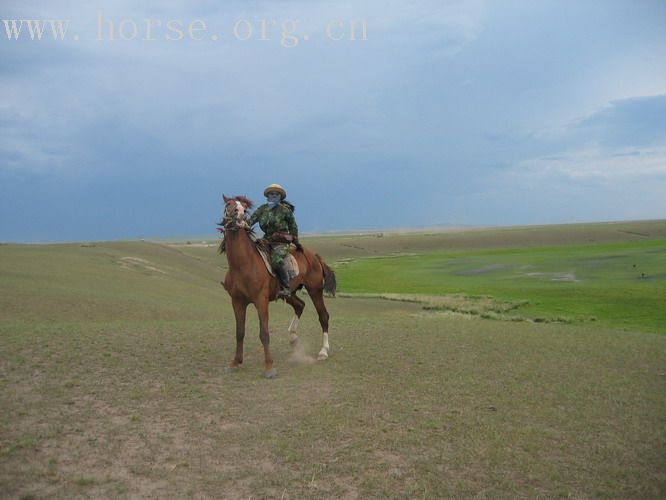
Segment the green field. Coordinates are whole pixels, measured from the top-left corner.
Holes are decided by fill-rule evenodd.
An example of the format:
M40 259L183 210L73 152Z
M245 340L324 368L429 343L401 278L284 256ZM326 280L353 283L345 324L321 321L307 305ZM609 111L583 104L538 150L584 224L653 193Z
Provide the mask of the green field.
M0 496L8 498L73 497L322 498L558 498L663 498L666 494L666 356L665 315L666 225L665 221L397 234L340 235L310 238L305 241L336 267L341 297L326 299L331 315L331 358L323 363L312 362L322 340L313 306L308 302L299 331L301 346L293 353L286 335L292 310L282 303L271 305L272 349L280 377L271 381L261 378L263 358L256 317L250 313L244 368L234 375L223 372L235 346L230 300L220 285L225 262L212 245L117 242L57 245L0 245ZM390 293L391 301L368 297Z
M522 317L539 321L599 321L605 325L641 329L666 334L666 239L626 243L581 245L517 249L433 252L422 255L366 259L352 262L340 269L340 280L350 292L439 295L458 294L477 296L491 296L496 299L515 303L517 307L505 313L510 318Z

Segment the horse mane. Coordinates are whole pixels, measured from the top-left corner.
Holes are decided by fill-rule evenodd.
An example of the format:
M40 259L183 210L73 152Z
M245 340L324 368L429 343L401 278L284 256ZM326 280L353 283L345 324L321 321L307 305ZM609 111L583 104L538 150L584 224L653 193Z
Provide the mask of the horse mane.
M243 195L240 195L233 198L233 199L243 204L248 209L253 208L254 204L250 199Z

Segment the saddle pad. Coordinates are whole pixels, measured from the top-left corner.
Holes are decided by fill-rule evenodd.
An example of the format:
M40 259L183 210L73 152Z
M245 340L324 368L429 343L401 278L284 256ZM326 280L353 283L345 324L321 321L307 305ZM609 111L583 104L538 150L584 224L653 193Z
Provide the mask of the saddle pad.
M290 280L299 275L299 271L298 264L294 256L290 253L284 261L283 265L287 273L288 278ZM272 268L268 254L263 246L259 245L256 245L257 250L259 253L263 261L266 268L271 276L276 276Z

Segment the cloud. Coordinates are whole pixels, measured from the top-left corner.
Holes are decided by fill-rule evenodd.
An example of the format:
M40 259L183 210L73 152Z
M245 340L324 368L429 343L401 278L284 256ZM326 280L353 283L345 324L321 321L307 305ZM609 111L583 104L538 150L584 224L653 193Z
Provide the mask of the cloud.
M19 17L46 18L68 17L71 29L81 35L81 42L16 44L2 42L1 51L10 60L0 84L5 98L0 102L12 115L20 117L0 147L13 152L11 166L41 173L48 163L51 172L75 173L84 163L86 171L112 164L114 149L122 160L128 160L127 149L141 149L140 139L180 156L205 151L221 156L234 149L281 154L320 151L330 147L349 151L382 154L388 125L387 104L377 93L411 77L410 66L457 53L477 35L481 5L471 1L402 3L356 2L298 2L226 2L222 8L210 2L193 6L182 1L138 7L131 2L115 2L101 8L77 5L71 2L54 2L40 8L24 9L22 3L10 4L9 14ZM249 19L257 32L260 20L299 19L299 25L313 33L312 46L286 50L277 44L278 31L270 30L271 44L253 40L243 43L229 36L237 19ZM210 32L221 32L223 42L143 42L144 20L150 18L190 20L204 19ZM338 44L322 38L328 21L362 19L368 23L369 41ZM136 41L107 40L109 21L117 28L122 19L132 20L142 31ZM43 154L42 144L65 145L58 156L50 159ZM104 41L97 41L97 15L102 17ZM127 162L115 166L115 172L137 167Z
M501 169L488 171L482 177L476 190L456 200L454 211L459 212L461 220L473 222L477 218L498 223L528 223L666 217L666 145L666 95L655 95L613 100L598 110L563 127L535 131L519 138L507 136L493 138L505 144L526 142L530 145L517 150L533 154L509 162Z
M613 101L599 111L573 124L570 129L572 133L576 133L586 137L588 141L593 141L601 146L610 147L633 147L660 144L666 144L666 95L657 95L653 96L642 96L626 99Z
M511 182L521 182L533 185L549 182L585 182L596 181L604 184L619 183L628 181L637 182L648 182L653 178L666 179L666 147L638 149L631 147L608 150L598 149L586 149L560 155L530 159L518 163L511 167L506 175Z
M573 122L563 129L546 134L534 134L533 139L540 144L545 154L527 158L515 162L500 175L501 180L509 185L519 185L532 188L554 183L572 186L583 185L609 188L618 185L645 183L666 179L666 110L666 95L656 95L612 101L598 111Z

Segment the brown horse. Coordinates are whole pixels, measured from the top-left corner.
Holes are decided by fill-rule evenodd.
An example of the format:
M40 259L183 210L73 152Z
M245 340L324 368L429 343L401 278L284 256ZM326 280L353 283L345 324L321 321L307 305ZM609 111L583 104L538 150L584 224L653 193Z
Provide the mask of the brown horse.
M223 223L225 236L219 250L227 254L228 270L223 285L231 297L236 321L236 353L226 371L237 371L243 361L243 344L245 332L246 309L250 303L254 304L259 316L260 328L260 338L263 345L265 357L265 378L273 378L277 376L270 351L269 320L269 302L276 299L279 284L277 278L270 275L257 249L246 221L246 211L252 207L252 202L242 195L231 198L224 196L225 205ZM323 291L335 293L335 274L324 262L319 255L306 248L302 251L290 251L298 263L299 273L290 283L291 294L286 300L293 308L295 314L289 327L291 345L295 345L298 339L295 331L306 303L295 294L296 290L305 287L316 308L323 333L323 344L318 356L318 360L327 359L329 353L328 328L329 315L324 304Z

